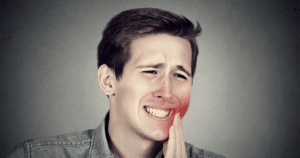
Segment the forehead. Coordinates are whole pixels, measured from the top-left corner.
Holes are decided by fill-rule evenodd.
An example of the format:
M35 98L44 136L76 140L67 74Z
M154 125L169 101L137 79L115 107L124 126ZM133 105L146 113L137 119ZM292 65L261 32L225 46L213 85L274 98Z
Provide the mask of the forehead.
M162 63L177 64L182 65L190 69L191 67L191 62L192 52L190 42L186 39L179 37L166 34L152 34L154 35L149 35L133 40L131 46L130 50L131 54L131 58L129 61L129 63L134 65L142 63L144 64L146 63L151 64Z

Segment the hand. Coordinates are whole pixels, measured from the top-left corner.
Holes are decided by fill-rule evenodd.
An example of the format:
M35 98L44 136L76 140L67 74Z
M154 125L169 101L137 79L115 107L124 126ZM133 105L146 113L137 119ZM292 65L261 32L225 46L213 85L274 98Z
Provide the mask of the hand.
M177 113L174 118L173 124L170 128L169 133L169 138L168 142L165 142L163 148L163 152L166 158L187 158L185 146L183 134L182 126L180 118L179 113Z

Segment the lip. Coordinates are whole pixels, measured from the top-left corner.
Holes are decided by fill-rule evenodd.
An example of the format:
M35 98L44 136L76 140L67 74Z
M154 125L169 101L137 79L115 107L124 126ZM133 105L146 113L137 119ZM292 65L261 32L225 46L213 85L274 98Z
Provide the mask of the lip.
M168 116L166 117L162 117L162 118L152 115L147 112L146 113L145 107L149 107L153 108L155 107L147 106L143 106L143 110L146 114L148 116L155 120L161 121L168 120L169 120L170 116L171 118L174 111L174 109L170 108L169 109L163 108L165 109L159 108L154 108L156 109L165 110L166 111L170 110L170 112Z

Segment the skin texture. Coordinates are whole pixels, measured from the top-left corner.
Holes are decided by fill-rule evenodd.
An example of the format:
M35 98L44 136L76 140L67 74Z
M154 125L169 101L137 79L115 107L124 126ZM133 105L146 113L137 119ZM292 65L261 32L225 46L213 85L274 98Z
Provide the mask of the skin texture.
M171 126L169 134L169 141L165 142L163 148L163 152L166 158L175 158L173 157L180 158L185 158L187 157L186 152L184 140L181 121L179 114L177 114L174 119L173 125Z
M139 38L133 41L131 45L131 59L126 64L121 79L117 81L113 72L105 65L100 66L98 73L98 78L99 84L103 91L109 96L110 106L110 114L108 130L111 140L110 147L113 153L117 157L155 157L162 147L162 143L170 136L166 156L185 157L180 155L186 152L177 152L183 150L184 144L182 132L182 127L180 121L188 109L190 100L192 83L191 68L191 55L192 53L190 44L188 40L178 37L165 34L157 34ZM161 118L151 115L145 111L145 106L166 111L172 110L167 117ZM176 117L177 112L180 116ZM176 150L170 149L175 148Z

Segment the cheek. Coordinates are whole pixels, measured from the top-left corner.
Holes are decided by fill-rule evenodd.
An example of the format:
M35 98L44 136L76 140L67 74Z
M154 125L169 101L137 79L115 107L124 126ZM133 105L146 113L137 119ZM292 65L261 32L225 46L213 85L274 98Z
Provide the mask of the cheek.
M136 81L133 81L129 82L124 82L118 86L116 93L118 100L117 105L128 106L137 106L137 105L143 96L147 92L144 90L150 89L144 84L142 84Z
M178 108L177 110L176 108L176 113L178 113L179 111L181 120L187 111L189 107L190 103L190 94L187 98L189 99L184 100L180 100L180 102Z
M180 113L180 118L182 119L186 113L189 107L190 98L191 94L192 93L188 92L187 93L181 96L179 100L178 106L176 106L176 108L174 110L174 114L169 121L167 125L167 133L169 133L169 130L171 126L173 123L174 117L176 113Z
M129 109L133 109L128 107L128 106L132 106L132 100L133 102L135 97L136 99L136 92L133 86L126 84L120 84L120 85L116 91L115 95L116 100L116 104L118 107L118 109L123 109L121 110Z
M178 108L175 109L176 114L177 113L180 113L180 118L182 119L186 113L189 107L191 93L186 93L185 95L180 98Z

